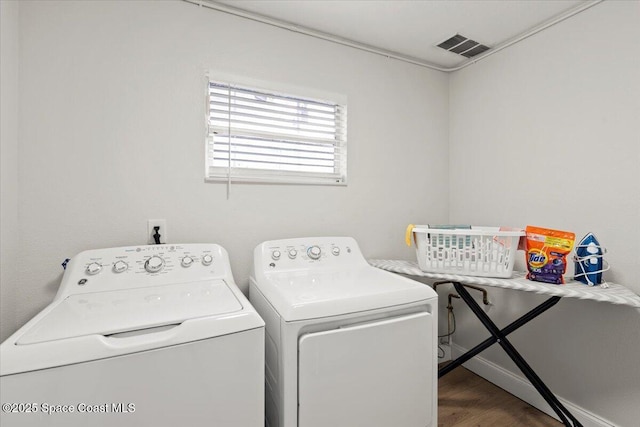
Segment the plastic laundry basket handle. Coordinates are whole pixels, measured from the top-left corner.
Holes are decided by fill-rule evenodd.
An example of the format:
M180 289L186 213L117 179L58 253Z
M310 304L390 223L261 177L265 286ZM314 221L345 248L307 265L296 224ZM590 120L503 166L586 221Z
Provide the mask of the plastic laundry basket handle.
M415 227L415 225L413 224L409 224L406 229L405 236L405 242L410 248L412 238L413 230Z

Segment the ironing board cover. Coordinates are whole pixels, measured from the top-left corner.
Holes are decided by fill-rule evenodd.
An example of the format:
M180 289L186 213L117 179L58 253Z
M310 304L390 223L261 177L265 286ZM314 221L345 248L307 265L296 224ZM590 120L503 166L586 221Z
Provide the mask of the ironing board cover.
M629 289L620 284L608 283L609 287L605 288L598 286L588 286L573 280L568 281L563 285L557 285L531 281L525 278L526 272L514 272L511 279L495 278L424 272L418 266L417 262L398 260L383 260L373 259L367 261L375 267L392 272L435 279L453 281L468 284L483 285L518 290L556 296L591 300L629 306L640 309L640 297Z

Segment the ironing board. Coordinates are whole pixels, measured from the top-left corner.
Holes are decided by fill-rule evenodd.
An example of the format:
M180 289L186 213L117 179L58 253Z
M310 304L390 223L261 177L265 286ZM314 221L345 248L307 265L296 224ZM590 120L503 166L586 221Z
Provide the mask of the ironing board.
M492 345L498 343L555 412L565 426L582 427L581 423L568 411L523 358L507 338L508 335L555 305L562 297L585 299L640 308L640 297L622 285L609 283L608 289L599 286L591 287L575 281L569 281L564 285L556 285L530 281L525 278L526 273L514 272L511 278L505 279L423 272L416 262L397 260L367 260L375 267L392 272L441 280L452 283L458 294L490 333L490 337L438 371L439 378L461 365ZM490 286L544 294L552 296L504 328L500 330L464 287L464 284Z

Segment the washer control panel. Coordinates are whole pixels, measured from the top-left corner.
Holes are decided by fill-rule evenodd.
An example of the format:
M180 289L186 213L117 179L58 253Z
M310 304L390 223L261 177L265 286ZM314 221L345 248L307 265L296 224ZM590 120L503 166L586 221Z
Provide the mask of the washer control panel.
M102 249L86 251L74 256L66 267L59 293L73 293L96 292L129 288L190 282L215 278L232 278L227 252L217 244L166 244Z
M260 266L265 271L279 271L299 268L312 269L332 268L338 266L366 263L355 240L347 237L321 237L319 238L309 238L289 239L265 242L256 249L254 262L256 267Z

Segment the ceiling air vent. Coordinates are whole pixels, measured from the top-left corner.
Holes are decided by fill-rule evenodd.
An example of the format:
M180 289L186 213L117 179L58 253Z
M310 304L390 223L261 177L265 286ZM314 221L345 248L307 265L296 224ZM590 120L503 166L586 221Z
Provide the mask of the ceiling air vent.
M469 58L473 57L490 49L490 48L475 41L467 38L457 33L456 35L448 39L437 45L439 47L446 50Z

